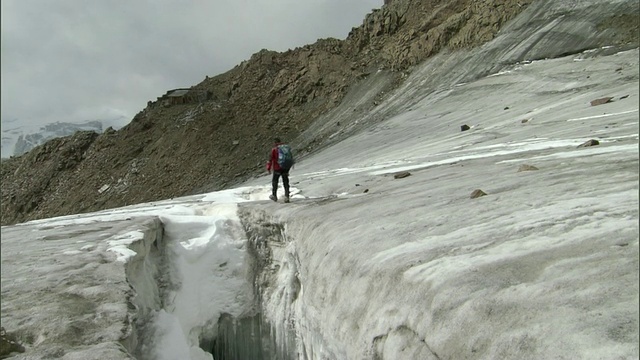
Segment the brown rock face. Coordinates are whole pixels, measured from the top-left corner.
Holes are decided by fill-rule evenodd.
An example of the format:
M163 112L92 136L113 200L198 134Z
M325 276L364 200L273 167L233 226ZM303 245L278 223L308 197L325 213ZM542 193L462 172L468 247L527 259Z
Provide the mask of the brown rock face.
M78 132L74 135L69 137L54 139L34 149L30 152L17 159L3 160L1 169L2 183L2 223L12 223L20 220L37 209L39 205L45 202L59 189L65 187L73 176L79 165L85 160L88 149L99 135L93 132Z

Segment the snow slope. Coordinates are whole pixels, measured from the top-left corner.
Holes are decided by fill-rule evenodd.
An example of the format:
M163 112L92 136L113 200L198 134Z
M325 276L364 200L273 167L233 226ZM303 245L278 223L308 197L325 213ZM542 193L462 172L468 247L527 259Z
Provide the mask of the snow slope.
M273 222L283 223L301 287L294 305L285 305L276 297L265 299L269 315L294 318L304 344L322 344L306 352L307 358L498 359L591 359L638 358L638 50L590 59L586 54L516 65L506 71L423 98L415 96L409 110L361 134L352 137L301 163L294 178L305 196L326 198L321 202L301 202L289 207L259 206ZM614 102L592 107L589 101L609 95ZM599 140L600 146L581 148L577 146L592 138ZM391 174L409 170L412 176L396 180ZM477 188L489 195L473 200L470 195ZM538 171L518 171L521 165L536 166ZM470 124L472 129L461 133L460 125ZM418 70L407 86L421 78Z

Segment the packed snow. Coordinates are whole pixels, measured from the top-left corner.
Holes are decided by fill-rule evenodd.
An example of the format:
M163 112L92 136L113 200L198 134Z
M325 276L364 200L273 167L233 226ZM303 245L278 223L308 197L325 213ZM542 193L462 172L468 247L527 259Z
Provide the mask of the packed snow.
M412 94L420 82L418 70L389 102L412 101L406 111L299 162L291 173L293 202L286 204L268 201L270 177L265 176L234 189L2 227L2 325L25 343L26 351L15 359L54 357L73 359L128 358L132 354L142 359L213 359L209 346L219 334L223 316L240 319L260 313L268 320L271 334L293 359L538 359L542 358L623 359L638 358L638 190L638 49L599 57L569 57L534 62L447 89L446 94ZM614 102L592 107L588 101L605 96L614 96ZM600 141L598 146L577 147L591 138ZM481 189L488 195L471 200L474 189ZM409 177L394 179L394 173L410 171ZM535 166L538 170L518 171L521 165ZM129 317L137 317L133 329L127 326ZM460 131L461 124L470 124L471 130Z

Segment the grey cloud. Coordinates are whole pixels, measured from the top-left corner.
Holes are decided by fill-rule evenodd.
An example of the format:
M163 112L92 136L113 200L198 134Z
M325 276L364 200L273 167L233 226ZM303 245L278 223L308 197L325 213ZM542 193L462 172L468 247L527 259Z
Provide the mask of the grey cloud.
M277 0L230 0L208 1L203 0L113 1L86 2L81 0L34 1L2 0L2 93L2 120L16 118L23 122L78 121L87 116L95 118L106 112L121 112L130 117L146 106L146 101L154 99L169 89L194 85L208 76L216 75L231 68L263 48L282 51L309 43L324 37L344 38L352 27L359 25L370 10L380 6L383 0L331 0L299 1Z

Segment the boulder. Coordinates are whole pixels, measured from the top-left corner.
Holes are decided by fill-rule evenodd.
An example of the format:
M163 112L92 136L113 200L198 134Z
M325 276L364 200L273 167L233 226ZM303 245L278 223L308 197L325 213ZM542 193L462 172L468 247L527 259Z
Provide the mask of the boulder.
M399 179L407 177L411 175L412 174L406 171L402 171L404 172L401 172L394 174L394 179Z
M613 97L606 97L597 99L591 101L591 106L596 106L612 102Z
M534 166L525 164L519 167L518 172L531 171L535 171L540 169Z
M471 199L473 199L481 197L487 195L485 192L480 189L475 189L471 194Z
M592 139L578 146L578 148L594 146L599 145L599 141L594 139Z

